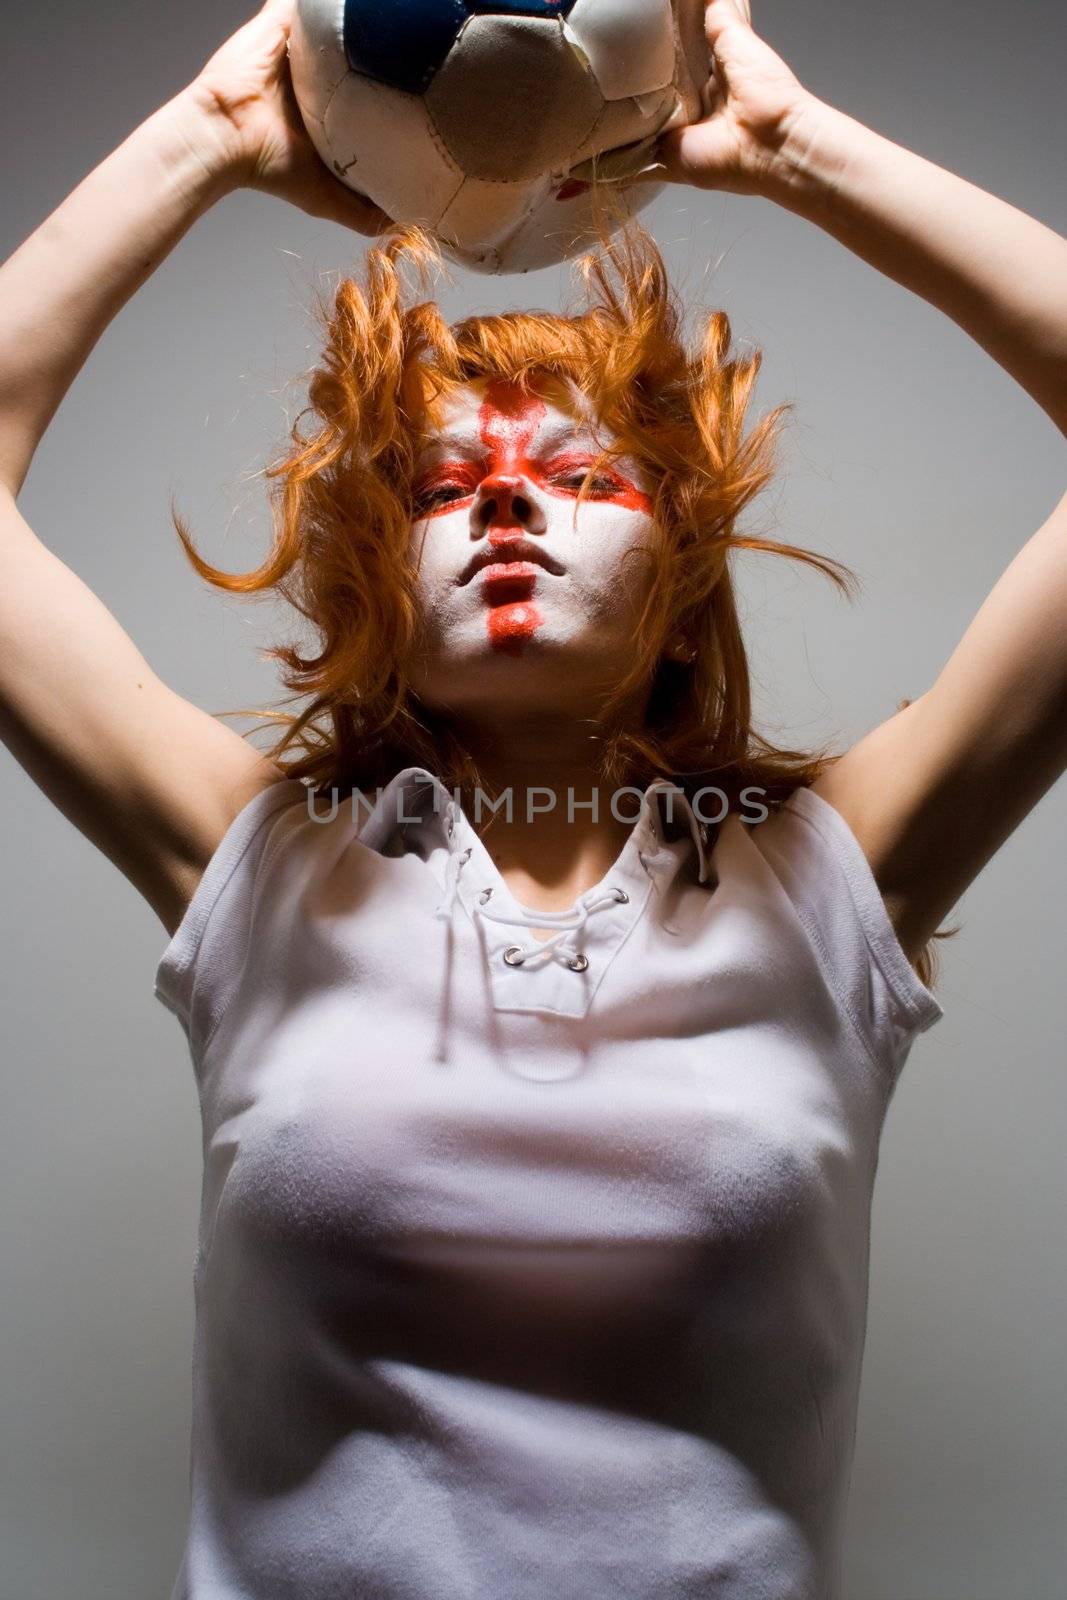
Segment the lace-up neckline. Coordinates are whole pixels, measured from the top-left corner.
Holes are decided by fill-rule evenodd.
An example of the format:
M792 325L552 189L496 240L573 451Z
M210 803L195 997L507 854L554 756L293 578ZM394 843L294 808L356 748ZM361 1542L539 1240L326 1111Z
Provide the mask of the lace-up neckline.
M565 940L569 933L580 933L591 916L611 906L625 906L631 897L621 888L612 888L599 894L593 889L580 894L572 910L531 910L519 905L517 918L496 910L490 910L490 901L494 889L490 886L479 894L474 908L477 915L508 928L556 928L547 939L534 939L528 944L510 944L503 954L508 966L527 966L545 959L562 963L575 973L583 973L590 963L581 951Z
M447 929L442 985L448 991L456 940L466 943L473 931L497 1011L538 1011L584 1017L605 974L654 895L662 893L695 849L701 884L708 879L704 832L682 791L667 778L656 778L644 792L641 810L613 867L566 911L542 911L519 904L465 813L440 780L425 768L405 768L385 789L360 835L361 842L381 850L397 827L397 805L407 847L426 860L441 888L433 914ZM653 796L668 790L685 812L691 837L666 840ZM515 930L550 929L546 938L517 939ZM457 923L457 904L467 915Z

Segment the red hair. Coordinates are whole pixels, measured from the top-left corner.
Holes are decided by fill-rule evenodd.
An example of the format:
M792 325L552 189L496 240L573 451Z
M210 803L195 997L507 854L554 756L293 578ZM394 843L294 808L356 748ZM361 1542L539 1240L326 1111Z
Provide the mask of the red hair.
M475 760L443 716L419 702L407 674L419 621L416 573L409 552L414 461L433 431L433 403L470 381L497 377L525 387L547 376L574 385L617 440L588 471L621 453L636 458L653 486L654 564L629 670L603 714L597 732L602 781L644 787L657 774L672 776L687 793L714 783L736 804L742 788L756 786L771 807L814 780L837 756L827 748L806 752L778 748L753 729L748 661L737 613L731 552L758 550L815 567L851 597L855 577L845 566L815 551L742 531L740 517L771 478L785 404L745 427L762 355L733 353L729 319L721 309L707 316L698 346L690 350L662 256L649 233L634 222L577 263L584 292L580 308L566 314L521 311L471 316L449 327L433 300L414 300L403 284L402 265L414 265L422 285L441 259L433 240L419 228L396 229L368 251L363 287L348 276L319 310L324 339L321 361L309 377L308 404L291 429L291 447L267 468L275 520L272 550L259 568L228 574L200 558L179 516L174 521L191 564L208 583L231 594L277 593L294 606L315 630L318 648L310 655L280 644L264 652L281 663L283 683L307 704L297 715L271 709L256 712L283 730L268 754L292 777L309 777L318 788L375 789L404 765L424 765L466 796L482 783ZM642 688L648 691L644 719L637 727L620 712ZM668 659L664 645L681 634L693 649L691 664ZM921 978L933 981L933 950L928 945L915 963Z

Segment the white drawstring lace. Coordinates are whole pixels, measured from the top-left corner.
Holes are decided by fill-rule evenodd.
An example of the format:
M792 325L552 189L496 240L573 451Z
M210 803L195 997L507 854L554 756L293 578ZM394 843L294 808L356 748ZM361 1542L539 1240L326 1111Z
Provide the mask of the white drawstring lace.
M707 843L707 827L698 821L691 805L686 800L685 805L685 811L690 831L696 850L698 865L698 881L702 884L707 881L709 868L706 851Z
M510 966L534 966L554 959L575 971L584 971L588 965L587 957L565 941L568 935L580 934L590 917L598 912L629 900L622 888L612 888L597 894L580 897L573 910L562 912L539 912L520 908L517 916L485 909L493 891L491 887L483 890L472 909L484 919L502 925L531 929L550 928L555 930L547 939L509 946L503 953L503 959ZM459 875L473 853L470 846L462 850L451 848L445 866L445 890L435 914L439 920L450 921L458 893ZM687 802L685 808L699 863L699 882L707 879L706 830L698 822ZM450 807L448 815L450 840L456 821L455 812ZM674 788L665 781L652 786L656 788ZM647 871L651 864L642 853L640 858Z
M470 846L461 852L454 850L450 852L445 868L445 894L434 914L438 919L446 921L450 919L458 890L459 873L462 867L469 859L472 852Z
M590 917L599 911L626 901L625 891L615 888L590 898L581 897L573 910L562 912L533 912L521 908L517 916L486 910L486 903L493 892L491 888L483 891L473 909L483 918L503 925L530 928L552 928L556 930L545 940L535 940L527 945L511 945L504 953L504 960L511 966L530 965L554 959L577 971L584 970L588 963L583 954L564 943L567 935L580 933ZM445 891L434 915L440 920L449 920L457 897L460 872L471 856L472 849L450 852L445 867Z
M572 912L532 912L521 908L518 917L487 910L484 903L492 891L484 891L474 909L484 918L506 926L530 928L548 927L557 929L547 940L535 940L527 945L512 945L504 953L504 960L511 966L532 965L539 961L556 960L576 971L583 971L588 964L584 955L563 943L569 933L580 933L591 915L625 901L629 897L620 889L611 889L591 899L580 898Z

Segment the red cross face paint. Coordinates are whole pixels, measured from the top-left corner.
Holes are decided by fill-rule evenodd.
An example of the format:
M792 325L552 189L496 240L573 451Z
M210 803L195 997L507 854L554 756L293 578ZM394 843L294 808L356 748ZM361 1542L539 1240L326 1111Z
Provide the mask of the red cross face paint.
M618 675L632 631L645 578L652 525L649 489L637 464L625 458L599 466L580 507L577 496L602 450L613 442L568 387L543 384L532 394L495 379L464 387L439 407L439 432L419 461L414 481L413 553L417 562L425 632L423 694L434 669L453 676L478 662L492 661L569 663Z

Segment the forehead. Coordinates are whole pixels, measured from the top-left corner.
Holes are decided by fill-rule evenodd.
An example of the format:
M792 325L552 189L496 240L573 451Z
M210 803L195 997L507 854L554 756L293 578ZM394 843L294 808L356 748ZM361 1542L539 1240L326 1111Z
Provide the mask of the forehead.
M602 447L613 442L614 435L598 422L591 406L574 385L553 379L540 379L531 391L525 394L516 385L501 379L480 379L462 386L436 401L429 414L430 436L423 454L437 454L452 447L477 452L513 445L539 451L575 437Z

